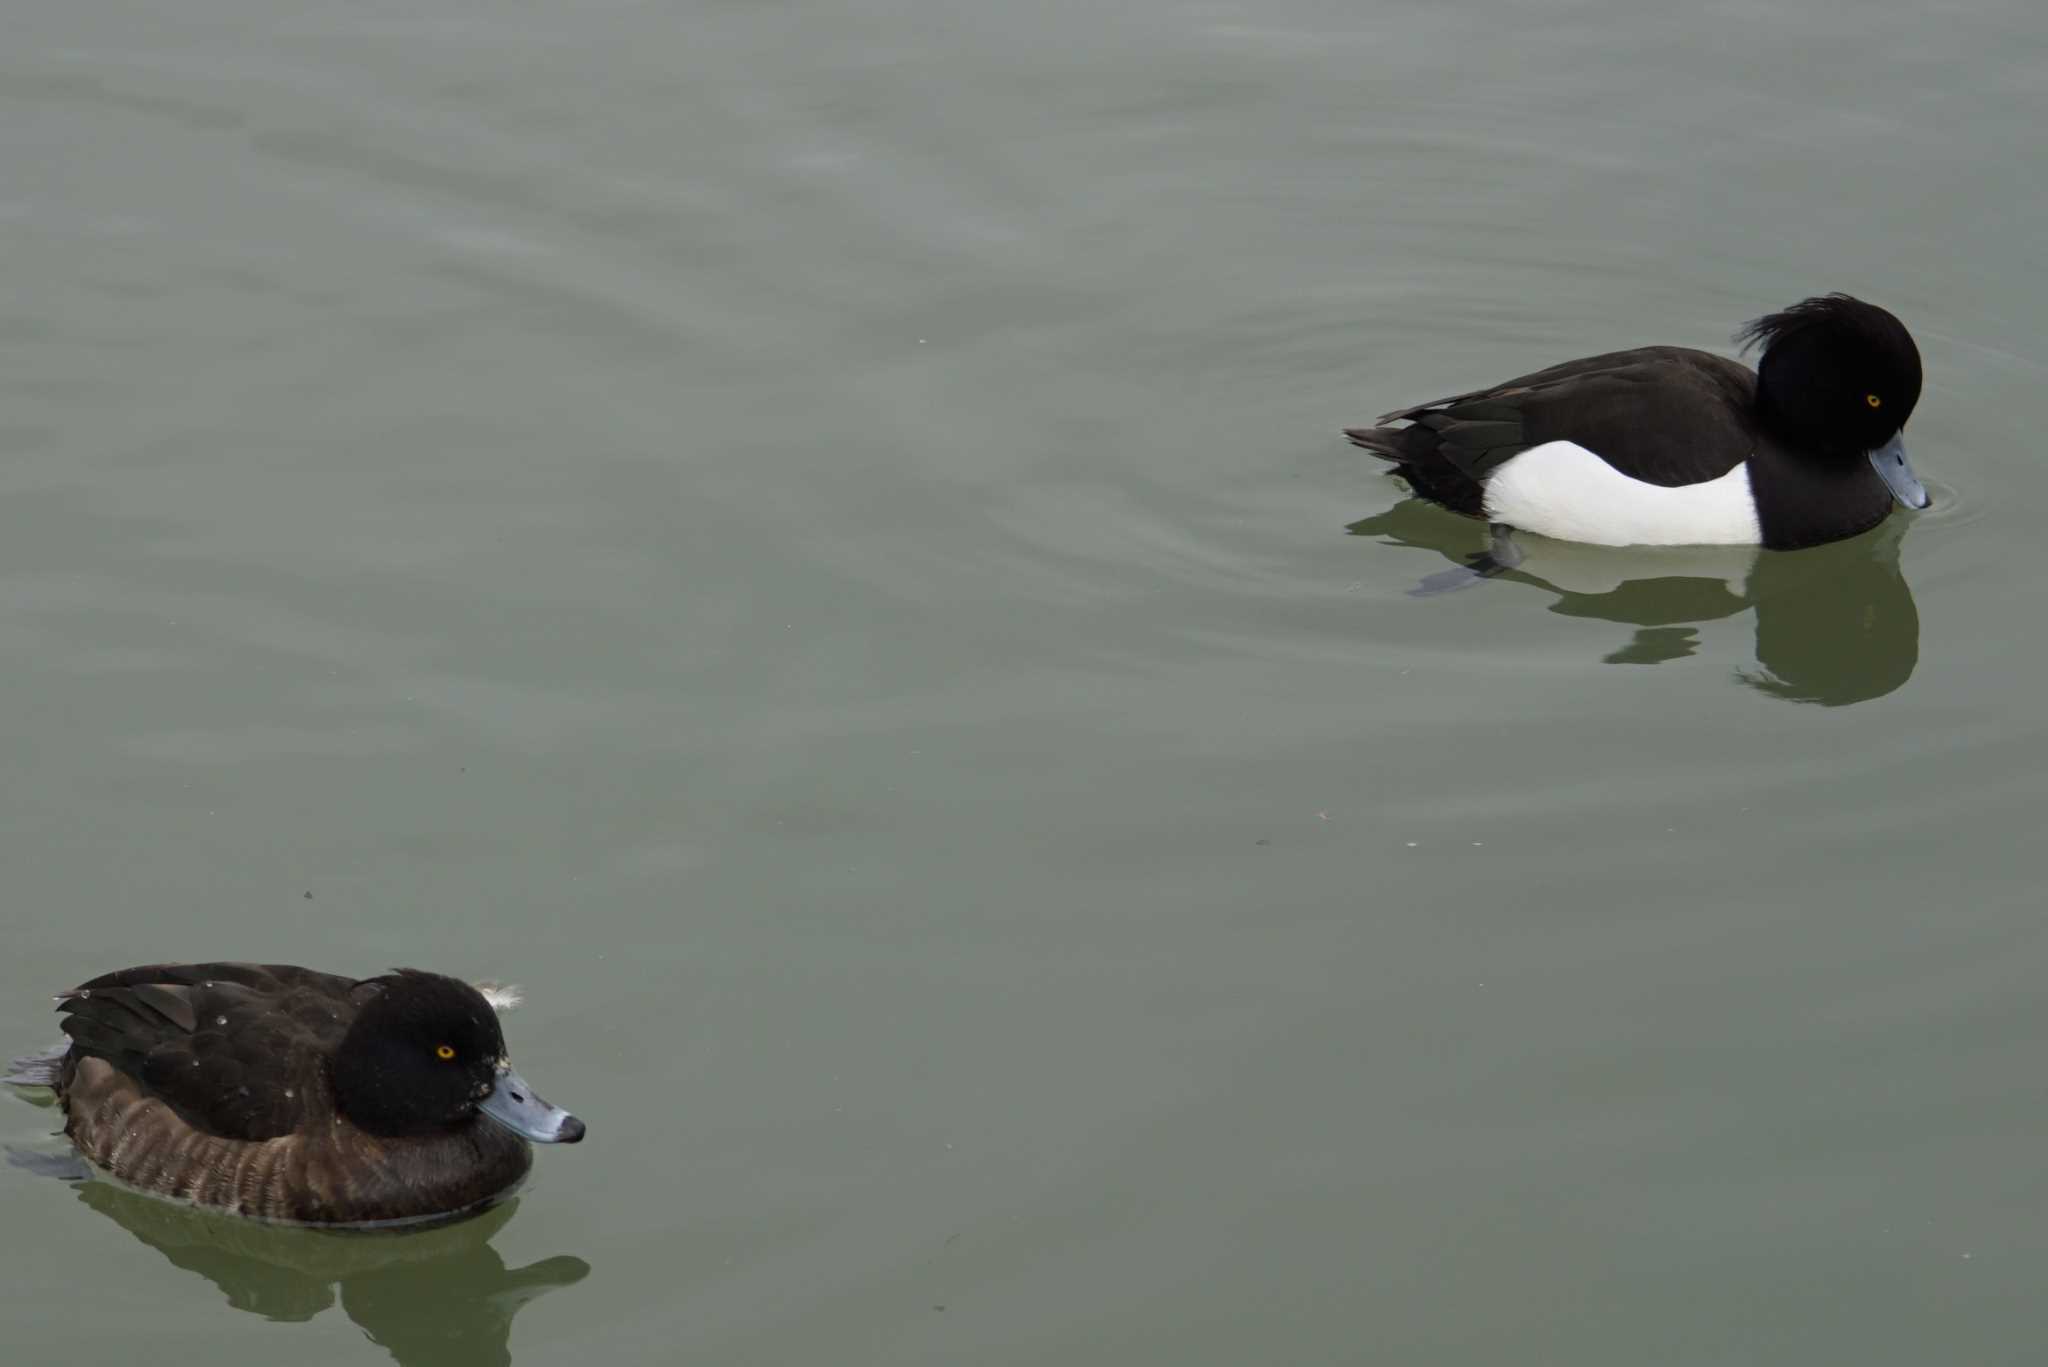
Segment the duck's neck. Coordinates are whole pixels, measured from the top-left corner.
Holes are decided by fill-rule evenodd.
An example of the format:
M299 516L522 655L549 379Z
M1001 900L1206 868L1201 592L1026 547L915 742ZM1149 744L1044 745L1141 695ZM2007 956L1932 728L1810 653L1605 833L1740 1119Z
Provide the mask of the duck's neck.
M1764 432L1749 462L1751 486L1764 546L1773 549L1796 549L1853 536L1882 522L1893 507L1892 495L1863 457L1844 463L1814 458L1806 448L1791 448Z

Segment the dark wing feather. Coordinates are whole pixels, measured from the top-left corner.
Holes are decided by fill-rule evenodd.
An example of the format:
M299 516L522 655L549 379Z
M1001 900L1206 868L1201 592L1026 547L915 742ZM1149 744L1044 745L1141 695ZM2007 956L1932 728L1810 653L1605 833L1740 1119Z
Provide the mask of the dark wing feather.
M1750 456L1757 438L1750 419L1755 375L1739 362L1688 348L1650 347L1574 360L1485 389L1394 411L1377 422L1409 422L1407 429L1379 427L1348 433L1354 442L1406 467L1442 466L1475 485L1519 452L1550 441L1568 440L1593 451L1622 474L1669 488L1718 478Z
M352 980L290 967L240 964L154 965L103 975L58 998L73 1053L101 1058L146 1087L196 1129L233 1139L263 1140L292 1132L327 1102L325 1058L339 1042L353 1016Z
M1647 360L1702 358L1731 365L1747 374L1746 368L1706 353L1675 347L1646 347L1608 353L1566 361L1504 382L1393 411L1374 419L1379 424L1412 419L1429 410L1442 409L1488 399L1506 400L1539 388L1549 388L1586 378L1638 366Z

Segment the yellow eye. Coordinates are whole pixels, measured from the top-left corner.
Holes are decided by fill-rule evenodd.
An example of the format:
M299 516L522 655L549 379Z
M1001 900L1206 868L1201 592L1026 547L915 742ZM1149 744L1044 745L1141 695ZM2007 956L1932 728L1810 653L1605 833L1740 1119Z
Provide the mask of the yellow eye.
M1868 406L1873 409L1879 409L1882 405L1882 401L1880 396L1875 393L1870 393L1865 395L1865 401Z
M436 1056L443 1061L452 1060L456 1054L456 1050L450 1045L443 1043L435 1049Z

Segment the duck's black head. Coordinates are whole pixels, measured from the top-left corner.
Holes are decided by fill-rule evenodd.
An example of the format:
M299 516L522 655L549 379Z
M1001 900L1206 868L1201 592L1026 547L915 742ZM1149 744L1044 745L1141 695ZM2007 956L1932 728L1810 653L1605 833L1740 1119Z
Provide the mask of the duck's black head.
M576 1118L541 1101L511 1068L495 1010L479 990L458 979L414 970L401 970L357 985L362 1005L331 1061L337 1107L357 1127L381 1137L415 1136L460 1127L483 1115L529 1138L549 1142L576 1142L585 1130Z
M1904 325L1887 310L1841 293L1812 298L1748 323L1737 336L1744 345L1760 345L1758 404L1769 425L1805 450L1853 457L1882 446L1902 429L1919 400L1923 371L1916 345Z
M1925 507L1929 498L1907 464L1901 432L1920 398L1923 372L1917 347L1904 325L1888 311L1842 293L1811 298L1747 324L1736 336L1739 342L1762 346L1758 365L1757 408L1764 427L1794 452L1842 466L1866 457L1902 505Z

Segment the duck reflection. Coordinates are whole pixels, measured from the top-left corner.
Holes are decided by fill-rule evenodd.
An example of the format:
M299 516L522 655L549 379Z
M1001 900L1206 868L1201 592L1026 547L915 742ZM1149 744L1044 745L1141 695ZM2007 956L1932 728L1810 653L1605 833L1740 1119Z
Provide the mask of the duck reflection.
M511 1270L487 1242L511 1218L516 1199L465 1222L407 1233L321 1231L260 1224L178 1206L95 1180L80 1184L79 1199L179 1266L219 1286L231 1306L276 1321L307 1321L339 1300L347 1316L400 1364L442 1367L509 1367L511 1322L521 1306L549 1290L581 1281L591 1269L574 1256L555 1256Z
M1894 516L1862 536L1800 551L1767 551L1752 547L1598 547L1516 536L1521 563L1488 573L1494 579L1531 585L1557 595L1549 610L1566 616L1606 620L1634 628L1632 635L1602 659L1613 664L1653 664L1694 655L1699 647L1696 625L1754 609L1756 668L1737 671L1743 683L1783 700L1841 706L1881 697L1904 685L1917 664L1919 626L1916 606L1899 566L1900 545L1909 519ZM1347 528L1354 535L1376 537L1389 544L1435 551L1461 567L1484 561L1484 527L1411 498ZM1424 582L1442 586L1458 576L1439 574Z

